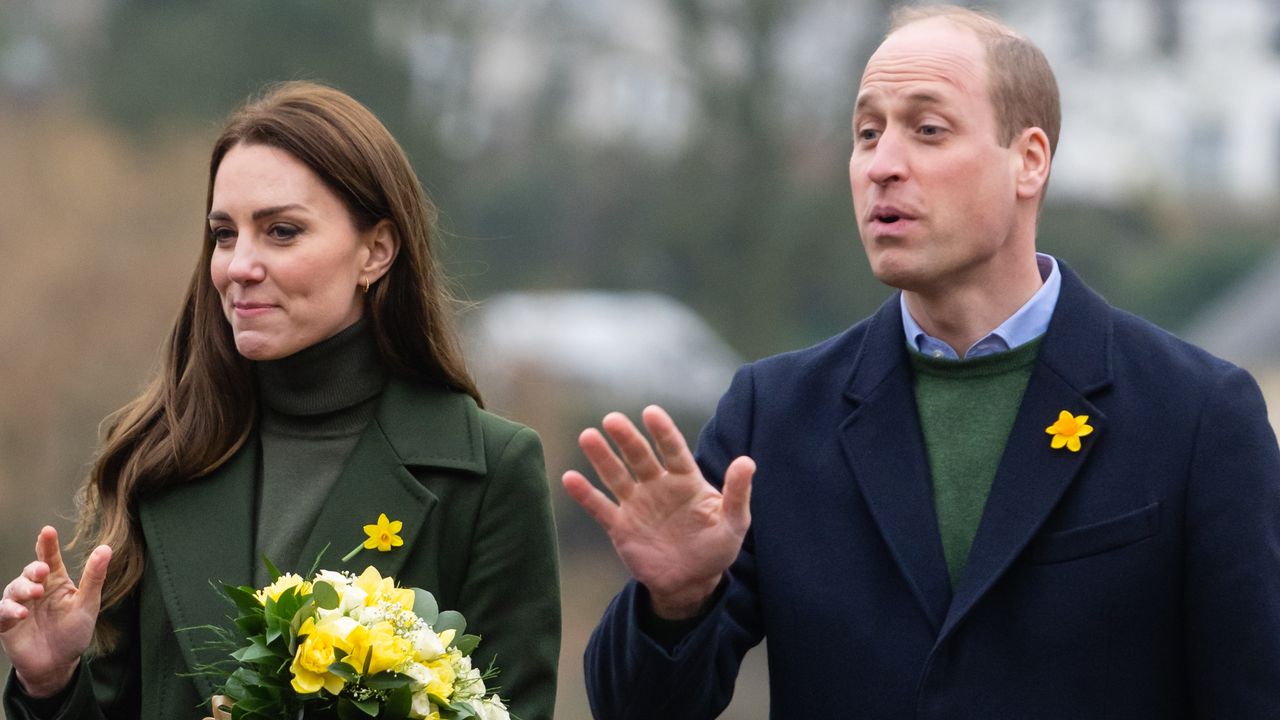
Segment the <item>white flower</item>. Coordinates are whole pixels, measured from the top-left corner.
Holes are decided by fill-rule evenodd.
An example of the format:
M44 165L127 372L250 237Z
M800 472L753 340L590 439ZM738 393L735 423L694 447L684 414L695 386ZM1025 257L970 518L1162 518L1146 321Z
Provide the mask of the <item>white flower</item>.
M472 706L476 712L477 720L510 720L509 711L498 696L495 694L481 701L472 703Z
M445 647L438 636L429 626L425 626L415 631L411 639L414 645L415 653L419 660L430 661L444 654Z
M431 713L435 708L433 704L430 700L427 691L423 690L413 693L411 704L411 713L414 717L423 718L429 717Z
M413 689L420 690L435 679L435 675L430 668L416 662L410 662L407 666L400 671L404 674L410 677L413 681Z

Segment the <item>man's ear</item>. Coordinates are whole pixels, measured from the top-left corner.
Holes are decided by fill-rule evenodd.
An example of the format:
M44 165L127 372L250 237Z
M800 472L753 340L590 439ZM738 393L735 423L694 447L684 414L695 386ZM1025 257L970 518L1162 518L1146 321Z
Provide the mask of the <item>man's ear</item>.
M390 268L398 252L400 245L400 239L393 224L388 219L382 219L372 229L362 232L361 239L368 253L362 268L362 278L371 284L381 278Z
M1018 199L1035 199L1039 197L1048 181L1051 164L1051 154L1049 141L1045 132L1037 127L1025 128L1014 142L1014 147L1017 151L1016 180L1016 191Z

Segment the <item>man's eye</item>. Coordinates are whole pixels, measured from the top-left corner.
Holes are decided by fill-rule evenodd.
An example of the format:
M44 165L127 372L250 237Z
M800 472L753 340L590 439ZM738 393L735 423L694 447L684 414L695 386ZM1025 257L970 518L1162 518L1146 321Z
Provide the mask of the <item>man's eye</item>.
M879 136L879 131L871 128L864 128L857 133L857 139L861 142L866 142L873 141Z
M931 125L922 125L919 130L920 133L925 136L936 136L942 134L943 128Z

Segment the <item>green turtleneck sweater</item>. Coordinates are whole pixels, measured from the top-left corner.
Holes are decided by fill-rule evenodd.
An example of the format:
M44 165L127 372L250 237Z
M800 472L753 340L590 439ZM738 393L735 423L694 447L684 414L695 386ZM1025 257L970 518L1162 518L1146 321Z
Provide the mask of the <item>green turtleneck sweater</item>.
M967 360L935 359L911 350L910 358L914 376L916 402L931 473L935 506L944 553L953 587L959 579L978 528L994 477L1042 342L1037 339L1009 351Z
M324 502L374 412L387 379L367 320L361 320L330 338L283 359L254 363L261 406L260 436L261 466L259 471L256 554L266 556L283 569L303 572L315 558L298 558ZM255 582L261 586L270 580L264 565L255 562ZM337 558L348 548L330 548Z

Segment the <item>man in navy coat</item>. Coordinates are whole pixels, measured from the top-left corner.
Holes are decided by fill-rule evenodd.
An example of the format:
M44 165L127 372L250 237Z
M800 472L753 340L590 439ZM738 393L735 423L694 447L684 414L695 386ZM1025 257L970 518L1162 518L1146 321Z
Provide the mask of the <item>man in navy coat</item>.
M1036 221L1059 128L1058 94L1052 71L1035 45L991 17L945 6L902 13L864 71L854 111L850 177L861 240L876 277L899 290L876 314L818 346L742 367L700 439L696 460L668 416L655 406L642 413L653 447L627 418L614 412L602 422L620 454L593 428L579 442L615 500L572 471L563 478L568 492L604 527L634 578L609 607L586 652L586 673L593 712L600 718L710 718L729 703L742 654L767 635L772 718L927 719L1280 718L1280 457L1258 388L1247 373L1103 302L1063 264L1035 250Z

